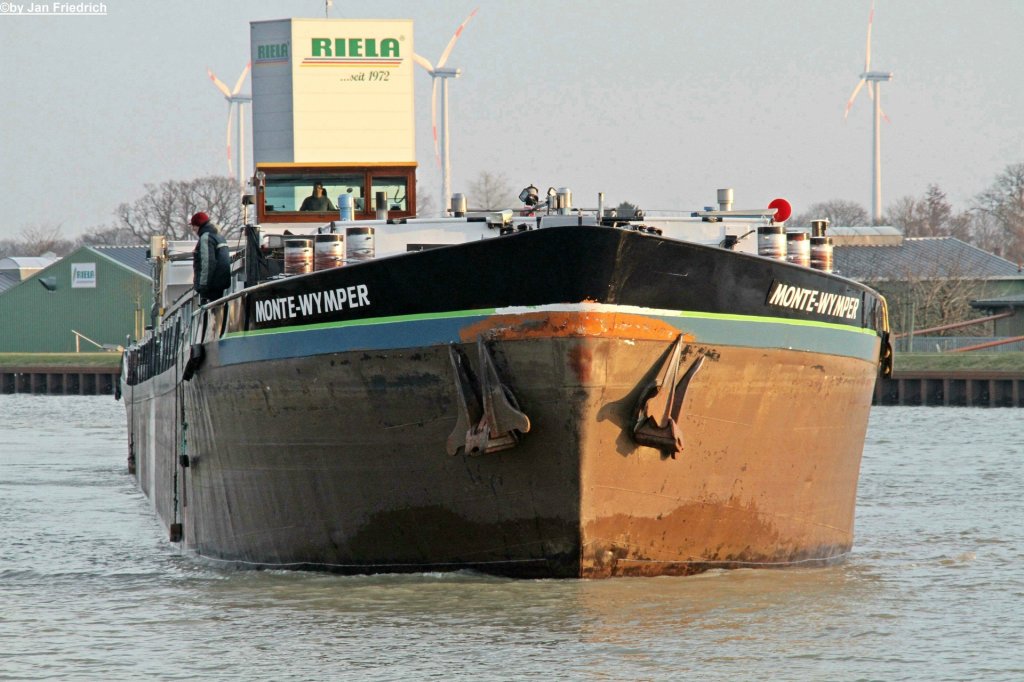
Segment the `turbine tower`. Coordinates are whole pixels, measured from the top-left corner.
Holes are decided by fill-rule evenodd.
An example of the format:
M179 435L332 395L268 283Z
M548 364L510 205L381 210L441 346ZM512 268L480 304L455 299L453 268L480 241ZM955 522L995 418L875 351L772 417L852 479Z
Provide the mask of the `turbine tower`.
M436 68L430 61L418 54L413 54L414 61L425 69L432 78L432 95L431 102L432 124L435 152L441 171L442 177L440 203L442 216L448 209L450 204L451 188L448 113L448 79L461 77L461 70L457 68L444 68L455 44L470 21L478 13L478 8L473 10L457 29L439 59ZM441 93L441 129L439 142L437 106L439 85Z
M893 72L871 71L871 37L874 9L874 2L872 2L869 18L867 32L865 67L855 88L845 107L844 118L845 122L857 96L866 82L869 95L874 102L873 159L872 212L874 224L881 224L881 165L880 136L881 122L882 118L889 122L881 107L881 92L880 83L893 80Z
M237 116L238 126L238 158L237 179L244 192L246 184L245 156L244 115L244 105L252 101L251 95L238 94L251 68L251 61L244 68L233 89L229 89L208 67L208 76L213 83L224 96L228 104L227 130L226 137L226 151L228 172L229 176L236 177L236 172L232 160L232 137L233 113Z

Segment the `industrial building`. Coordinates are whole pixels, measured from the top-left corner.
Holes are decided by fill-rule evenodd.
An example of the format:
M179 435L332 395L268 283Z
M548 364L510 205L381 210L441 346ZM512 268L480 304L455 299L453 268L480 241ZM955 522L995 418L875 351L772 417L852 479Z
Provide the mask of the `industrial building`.
M0 353L24 352L29 353L90 352L113 350L142 335L152 307L152 282L145 246L86 246L37 271L0 293Z

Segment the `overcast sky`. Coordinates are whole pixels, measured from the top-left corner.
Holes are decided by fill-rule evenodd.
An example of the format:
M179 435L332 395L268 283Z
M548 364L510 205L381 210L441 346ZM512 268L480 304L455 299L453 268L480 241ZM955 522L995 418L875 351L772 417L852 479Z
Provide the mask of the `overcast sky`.
M336 1L331 17L413 19L416 51L435 62L456 28L475 6L481 7L448 61L465 75L451 84L452 191L463 191L484 170L503 173L516 190L525 185L572 187L577 205L594 205L601 190L612 204L625 200L649 209L691 210L714 203L716 187L734 187L737 209L763 206L778 195L789 199L797 213L818 200L845 199L871 209L871 104L862 92L845 125L841 113L863 67L869 0L463 1L377 0L371 3ZM15 238L25 226L61 224L64 238L113 221L116 205L142 196L145 184L225 173L224 146L227 104L205 75L208 66L232 86L249 58L249 20L324 16L323 1L105 0L106 16L13 16L2 12L17 3L0 2L0 166L5 210L0 218L0 238ZM1024 0L876 0L872 67L895 72L895 80L883 86L883 106L892 121L882 127L883 208L904 195L921 196L930 182L938 184L961 209L1008 165L1024 161ZM430 134L430 79L416 71L417 137L421 188L436 198L439 183Z

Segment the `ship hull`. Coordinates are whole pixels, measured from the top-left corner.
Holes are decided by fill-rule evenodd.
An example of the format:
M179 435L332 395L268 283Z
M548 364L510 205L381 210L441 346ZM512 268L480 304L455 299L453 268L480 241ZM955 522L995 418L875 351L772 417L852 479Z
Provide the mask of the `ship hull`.
M851 549L857 480L881 340L864 315L855 323L817 320L776 298L775 309L764 308L779 281L818 291L856 291L864 311L870 292L839 279L753 257L738 264L728 311L708 297L723 298L720 286L706 281L684 302L650 281L633 260L622 260L623 249L675 249L677 243L634 235L600 235L612 240L567 266L585 274L564 278L571 290L538 295L504 282L480 281L470 302L450 293L446 312L395 316L392 309L327 323L257 314L262 301L284 298L281 287L199 311L183 329L205 352L188 368L184 342L175 361L148 376L133 370L125 387L138 479L167 525L181 524L184 544L206 558L245 565L318 569L352 573L472 569L518 577L594 577L689 574L716 567L815 565L840 559ZM475 427L487 393L486 376L493 376L514 412L529 420L474 452L464 417ZM367 309L390 294L396 310L415 308L399 291L424 291L416 280L383 286L368 269L342 268L328 287L358 293L363 282ZM674 389L675 448L637 438L638 425L655 413L650 395ZM688 246L673 254L673 274L733 266L735 254ZM532 236L541 270L559 246ZM498 244L478 247L477 260L509 260ZM430 257L464 259L464 246ZM287 286L314 287L315 276ZM686 380L658 383L667 372ZM410 266L438 264L409 259Z

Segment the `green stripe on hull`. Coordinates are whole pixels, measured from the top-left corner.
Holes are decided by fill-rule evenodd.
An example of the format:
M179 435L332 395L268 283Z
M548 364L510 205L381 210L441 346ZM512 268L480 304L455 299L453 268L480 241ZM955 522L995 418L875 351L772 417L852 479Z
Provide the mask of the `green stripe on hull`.
M223 364L229 364L363 350L379 350L424 347L462 342L462 329L492 317L530 313L528 308L507 312L494 309L471 310L329 322L225 334L220 343L220 357ZM878 351L878 338L874 331L832 323L753 316L647 310L643 316L666 323L693 337L697 344L777 349L822 353L875 361ZM603 313L626 312L625 309L610 308L598 311L577 311ZM556 310L547 308L532 311L538 313Z

